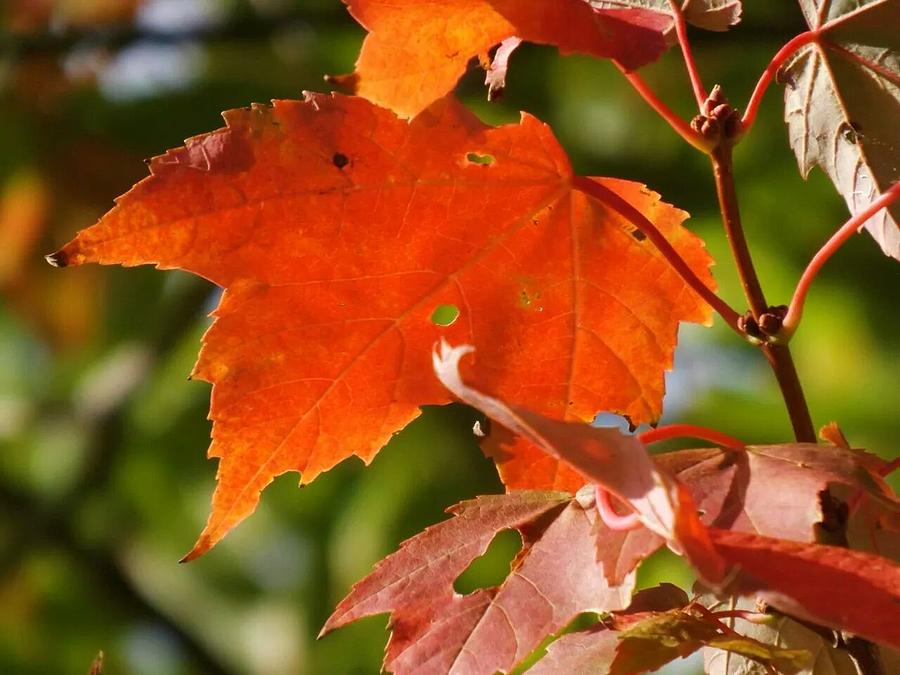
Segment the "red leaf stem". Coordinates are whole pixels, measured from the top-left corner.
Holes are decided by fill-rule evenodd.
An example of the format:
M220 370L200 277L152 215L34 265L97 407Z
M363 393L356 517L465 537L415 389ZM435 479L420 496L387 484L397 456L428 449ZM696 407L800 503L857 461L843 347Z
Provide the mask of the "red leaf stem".
M883 208L890 206L900 195L900 183L896 183L866 208L853 216L842 226L837 231L815 255L810 262L799 281L790 304L789 309L784 319L778 341L787 342L796 330L802 317L805 302L809 289L825 262L847 241L862 228L866 221Z
M629 72L619 63L615 62L616 66L636 91L660 117L669 124L676 133L690 145L704 154L708 154L712 151L713 143L696 132L688 123L661 100L643 78L636 72Z
M721 432L702 426L686 424L674 424L663 426L638 434L637 437L643 444L647 445L675 438L694 438L707 441L726 448L737 450L745 450L746 444L735 438Z
M796 36L786 43L773 57L760 77L752 93L741 121L741 128L739 136L746 134L754 124L762 99L769 86L776 76L778 71L791 56L802 47L818 38L818 31L807 31Z
M692 87L698 106L701 110L708 96L692 53L687 33L687 24L679 0L669 0L677 37L683 56Z
M627 515L620 515L614 509L611 502L610 493L600 485L595 485L595 502L598 514L604 523L610 530L617 531L628 531L637 529L643 526L641 522L639 514L633 511Z

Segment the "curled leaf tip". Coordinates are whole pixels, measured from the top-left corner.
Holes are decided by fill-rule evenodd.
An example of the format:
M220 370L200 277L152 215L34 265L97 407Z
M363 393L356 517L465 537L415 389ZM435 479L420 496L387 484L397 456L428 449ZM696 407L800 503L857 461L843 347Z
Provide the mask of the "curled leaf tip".
M455 393L464 387L459 374L459 364L462 357L475 351L474 346L465 344L454 347L442 337L440 343L436 344L432 356L433 366L438 379L450 390Z
M206 537L201 537L194 546L190 552L189 552L178 561L181 564L189 563L203 555L211 548L211 544Z
M64 250L60 250L52 254L46 255L45 259L47 263L54 267L61 268L67 267L69 263L69 259Z

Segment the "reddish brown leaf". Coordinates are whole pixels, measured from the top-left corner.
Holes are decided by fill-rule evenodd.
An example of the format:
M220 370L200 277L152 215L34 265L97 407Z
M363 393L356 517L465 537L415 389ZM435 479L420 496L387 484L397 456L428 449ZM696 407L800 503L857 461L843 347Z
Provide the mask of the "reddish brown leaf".
M900 646L900 567L883 558L869 554L837 547L788 541L739 532L711 529L710 534L718 552L740 571L738 583L743 593L756 593L786 613L894 646Z
M483 497L454 507L455 518L430 528L401 545L399 550L387 558L342 601L323 629L323 634L364 616L391 611L391 637L385 659L385 669L395 673L487 673L506 671L530 653L545 636L562 628L578 614L587 611L603 612L623 608L629 604L634 578L617 587L608 586L596 561L590 535L595 513L558 493L519 492L501 496ZM453 582L472 560L483 553L498 530L517 528L523 536L524 548L514 562L509 576L500 587L461 596L453 591Z
M655 12L632 10L627 13L596 11L584 0L451 0L438 3L421 0L344 0L352 15L370 32L362 46L354 75L334 79L352 87L360 95L406 116L413 116L452 90L472 58L486 53L491 47L515 36L526 41L557 46L563 54L574 52L617 59L631 70L654 60L666 49L663 33L669 22L667 18Z
M761 534L772 537L811 542L815 540L815 525L823 520L819 494L831 486L840 485L855 489L877 489L870 471L881 465L881 460L862 451L848 450L833 446L795 443L769 446L749 446L744 453L720 449L682 451L656 456L657 464L675 476L689 488L706 523L721 528Z
M618 633L607 629L601 624L586 630L567 634L555 641L548 647L546 655L533 667L527 671L531 675L558 675L562 673L569 675L596 675L600 673L607 673L616 655L616 648L618 644Z
M454 101L443 101L409 123L361 99L311 94L306 102L284 101L226 113L227 128L195 139L151 162L151 176L118 201L116 208L49 259L60 265L95 262L184 268L226 287L193 375L213 383L211 456L221 458L211 518L190 557L201 554L256 508L260 491L278 474L299 470L305 483L352 454L369 462L392 434L417 416L420 405L447 403L451 398L431 373L429 351L439 337L476 343L482 362L472 382L551 417L589 420L600 409L618 410L641 422L660 415L664 370L671 365L678 320L707 320L710 309L690 290L649 242L633 237L634 226L575 188L569 162L547 127L526 114L520 124L488 129ZM699 241L679 225L684 215L638 184L597 178L650 217L708 283L709 259ZM459 317L449 326L434 325L430 317L442 304L456 307Z
M741 0L694 0L687 2L680 2L685 19L693 25L713 31L725 31L739 22L742 14L742 5ZM672 16L671 4L669 0L590 0L595 7L626 12L637 9L657 12L667 17Z
M657 534L644 527L626 531L614 531L598 520L596 536L597 560L603 567L608 583L615 585L619 583L638 566L641 561L648 557L664 544L665 540Z

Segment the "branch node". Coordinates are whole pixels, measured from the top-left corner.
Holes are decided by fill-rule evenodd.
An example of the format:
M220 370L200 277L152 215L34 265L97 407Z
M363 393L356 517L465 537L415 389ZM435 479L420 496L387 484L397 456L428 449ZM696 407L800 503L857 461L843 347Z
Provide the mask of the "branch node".
M709 95L701 105L701 112L692 119L690 125L693 131L711 144L717 146L725 142L733 142L738 136L741 130L740 117L737 110L731 105L725 96L720 85L715 85Z

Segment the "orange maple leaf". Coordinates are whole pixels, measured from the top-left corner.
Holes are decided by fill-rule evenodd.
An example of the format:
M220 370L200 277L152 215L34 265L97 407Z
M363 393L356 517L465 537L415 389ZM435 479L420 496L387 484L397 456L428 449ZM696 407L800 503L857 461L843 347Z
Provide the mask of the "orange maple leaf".
M353 75L331 78L352 88L355 93L406 116L413 116L452 90L473 57L485 55L491 47L513 36L532 42L557 46L562 53L579 53L617 60L630 70L657 59L666 48L665 33L672 22L660 13L637 9L621 10L595 10L584 0L453 0L438 3L423 0L344 0L354 18L368 30Z
M189 558L202 554L255 509L261 491L278 474L299 470L304 484L353 454L368 463L392 435L416 417L422 405L447 403L451 397L431 373L431 348L440 337L477 346L478 367L468 379L483 390L556 419L591 420L598 410L618 410L637 422L654 421L660 414L665 369L670 368L679 320L708 321L710 309L681 279L647 239L621 216L576 187L589 179L617 193L650 219L708 285L710 260L700 240L679 225L687 217L641 185L620 180L575 178L567 157L547 126L525 113L520 124L489 129L453 100L442 100L409 123L359 98L308 94L306 101L283 101L225 113L227 128L188 140L186 146L151 160L151 176L132 188L98 224L82 232L50 260L61 265L94 262L187 269L226 288L193 374L212 383L213 457L221 458L210 520ZM454 306L459 315L448 327L435 324L431 315L440 306Z

